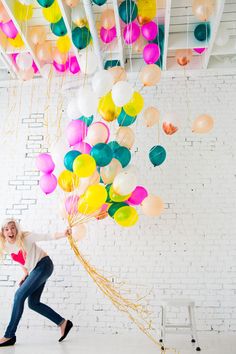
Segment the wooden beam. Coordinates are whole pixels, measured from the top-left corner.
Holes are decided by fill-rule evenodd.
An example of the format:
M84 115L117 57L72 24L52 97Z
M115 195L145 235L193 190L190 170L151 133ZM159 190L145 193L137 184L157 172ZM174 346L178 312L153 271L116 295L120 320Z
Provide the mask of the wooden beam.
M164 45L163 62L163 70L166 70L167 62L168 51L169 33L170 24L171 8L171 0L166 0L165 14L164 31Z
M116 27L117 38L118 42L119 54L121 66L124 67L124 52L123 48L122 39L121 29L119 15L118 9L118 5L117 0L112 0L114 13L115 17Z

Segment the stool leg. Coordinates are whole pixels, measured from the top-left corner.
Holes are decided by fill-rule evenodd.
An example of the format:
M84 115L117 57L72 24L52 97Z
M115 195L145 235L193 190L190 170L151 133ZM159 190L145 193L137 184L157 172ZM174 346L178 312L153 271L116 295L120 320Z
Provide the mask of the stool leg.
M199 351L202 349L199 346L198 336L197 333L195 317L194 308L193 306L189 306L188 309L189 307L189 312L190 322L192 338L192 342L196 342L197 347L196 348L197 351Z

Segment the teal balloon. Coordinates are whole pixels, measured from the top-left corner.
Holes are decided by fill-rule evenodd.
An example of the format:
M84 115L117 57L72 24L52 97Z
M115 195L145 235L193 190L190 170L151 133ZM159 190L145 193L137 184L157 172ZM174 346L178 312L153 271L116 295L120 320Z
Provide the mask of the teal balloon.
M112 141L107 144L107 145L111 148L113 152L120 147L119 143L116 141Z
M109 191L110 193L110 189L112 185L113 184L107 184L105 187L105 188L107 192L107 196L106 203L113 203L113 202L110 198Z
M57 37L63 36L67 34L67 30L63 19L62 17L58 22L54 23L51 23L50 25L51 31L52 31L54 35L59 36Z
M79 151L75 150L72 150L67 153L66 154L64 157L64 165L66 169L73 172L73 163L76 157L80 155L81 153Z
M128 126L132 124L136 121L137 116L134 117L130 116L122 109L120 114L117 119L119 126Z
M129 149L123 146L121 146L113 152L113 157L120 161L121 164L123 168L127 166L129 163L131 159L131 154Z
M138 8L134 1L130 0L126 0L122 2L119 7L119 15L123 22L124 22L127 24L135 20L137 16L138 12Z
M88 128L90 126L93 121L93 117L94 119L93 115L89 117L82 116L79 118L77 119L83 121L87 126Z
M197 40L200 41L207 41L209 39L210 35L210 27L209 23L202 23L198 25L197 25L194 31L194 35Z
M95 159L97 166L101 167L104 166L108 165L111 161L113 157L113 153L111 149L107 144L103 143L99 143L95 145L94 145L90 152L90 155Z
M83 49L87 47L90 42L91 38L91 35L89 29L85 26L83 27L77 27L72 30L72 39L73 43L77 49Z
M124 206L128 206L128 204L124 202L121 202L117 203L112 203L112 205L110 206L108 210L108 214L112 217L114 217L115 212L119 209Z
M51 6L54 2L56 0L37 0L37 1L40 5L41 6L45 8L47 8Z
M149 158L151 162L155 167L160 165L165 161L166 157L166 151L163 146L157 145L152 147L149 153Z
M107 0L92 0L93 3L99 6L101 6L105 4Z

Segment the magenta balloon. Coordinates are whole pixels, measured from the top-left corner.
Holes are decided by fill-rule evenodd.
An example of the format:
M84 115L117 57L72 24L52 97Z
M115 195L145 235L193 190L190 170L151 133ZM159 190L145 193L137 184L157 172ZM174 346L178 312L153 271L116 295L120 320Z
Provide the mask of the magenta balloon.
M53 61L53 65L56 70L56 71L61 72L61 73L66 71L67 70L69 66L68 62L67 60L65 64L59 64L55 61Z
M40 187L45 194L49 194L53 192L56 188L57 184L57 178L52 174L45 174L41 176L40 179L39 183Z
M13 39L17 36L18 32L12 20L9 20L11 21L5 23L1 23L1 28L5 35L9 38Z
M132 205L137 205L141 204L144 199L148 196L148 193L146 189L145 188L141 186L137 186L132 193L128 200L128 203Z
M124 39L127 44L131 44L133 43L139 38L140 34L140 29L138 25L134 22L132 22L125 26L123 34Z
M198 54L202 54L206 49L205 47L201 48L194 48L194 51L198 53Z
M66 134L68 142L70 146L73 146L81 142L86 137L88 128L87 127L87 126L83 121L79 120L72 120L67 126L66 130Z
M15 64L16 62L16 57L17 57L19 53L12 53L11 55L14 62Z
M157 62L160 57L160 49L158 45L154 43L150 43L146 45L143 50L143 55L144 61L148 64L153 64Z
M65 204L65 208L68 214L73 214L77 213L78 207L79 196L73 195L71 196L70 196L66 199Z
M104 27L101 27L100 32L100 36L101 40L105 43L109 43L113 41L117 34L116 33L116 28L115 26L109 29L105 29Z
M158 27L156 23L152 21L150 21L142 26L141 31L143 36L146 40L151 41L155 39L158 33Z
M50 154L46 153L40 153L36 158L36 166L38 170L44 173L49 174L54 170L55 166L55 165Z
M73 150L76 150L82 153L83 154L90 154L91 149L92 149L91 145L87 144L89 143L83 142L81 142L79 143L74 146L73 145Z
M72 74L76 74L80 71L80 67L76 57L75 56L71 56L73 57L70 57L69 62L69 70Z
M32 66L34 70L34 73L37 73L38 72L38 68L35 63L34 60Z

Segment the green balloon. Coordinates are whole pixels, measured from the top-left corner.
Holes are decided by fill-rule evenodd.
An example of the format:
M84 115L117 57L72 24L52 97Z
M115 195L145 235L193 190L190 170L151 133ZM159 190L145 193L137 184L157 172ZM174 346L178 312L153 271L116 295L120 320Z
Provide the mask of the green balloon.
M67 30L63 19L62 17L58 22L54 23L51 23L50 26L51 30L53 33L55 35L59 37L63 36L67 34Z
M77 49L83 49L89 45L91 39L91 35L89 29L85 26L83 27L77 27L72 30L72 39L73 43Z
M103 143L97 143L99 144L94 145L90 152L90 155L95 159L96 163L96 165L100 167L108 165L111 161L113 157L113 153L111 149L107 144Z
M93 115L89 117L82 116L79 118L77 119L83 121L87 126L88 128L90 126L93 121Z
M117 119L119 126L128 126L132 124L136 121L137 116L133 117L128 115L123 109L123 107L120 114Z
M123 22L124 22L127 24L133 21L134 21L137 16L138 12L138 8L134 1L130 0L126 0L122 2L119 7L119 15Z
M108 145L112 150L113 152L120 147L119 143L116 141L112 141L108 143Z
M113 184L107 184L105 187L105 188L107 192L107 196L106 203L112 203L113 202L110 197L109 195L110 189L112 185Z
M47 8L51 6L54 2L56 0L37 0L37 1L40 5L41 6L45 8Z
M80 155L82 153L76 150L72 150L68 152L67 152L64 158L64 164L66 169L72 171L73 173L73 163L76 157Z
M163 146L157 145L152 147L149 153L149 158L152 163L154 166L155 167L160 165L165 161L166 157L166 151Z
M120 161L121 164L123 168L127 166L129 163L131 159L131 154L129 149L123 146L121 146L113 152L113 157Z
M200 23L202 24L197 25L194 31L194 35L197 40L200 41L205 41L209 39L210 35L210 27L209 23Z
M105 4L107 0L92 0L94 4L99 5L97 6L101 6Z
M113 217L117 210L121 208L121 207L128 206L128 204L124 202L121 202L117 203L111 203L113 204L109 207L108 212L108 214L112 217Z

